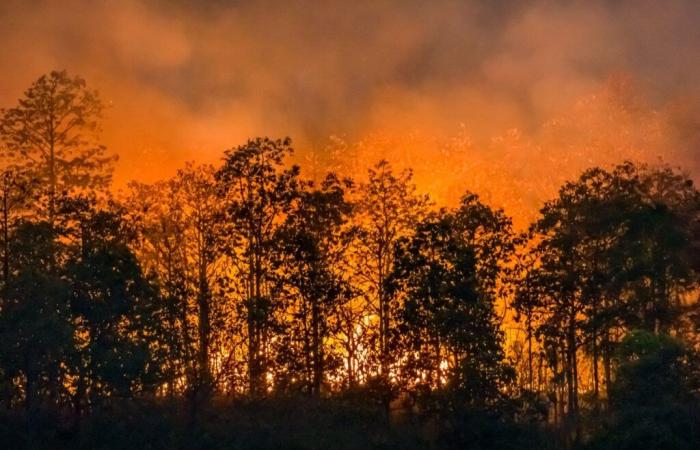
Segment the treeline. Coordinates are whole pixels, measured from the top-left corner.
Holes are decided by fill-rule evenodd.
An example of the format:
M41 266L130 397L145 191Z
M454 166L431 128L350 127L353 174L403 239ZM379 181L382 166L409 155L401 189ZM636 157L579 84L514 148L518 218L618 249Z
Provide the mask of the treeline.
M0 397L7 420L25 420L27 433L12 436L16 445L25 445L43 417L69 442L102 416L138 427L152 422L135 405L201 432L198 445L224 445L206 440L222 434L222 415L240 425L263 411L279 430L305 416L312 422L300 427L321 427L330 416L355 425L347 448L523 448L529 445L625 447L690 448L698 444L698 360L694 353L699 323L696 309L700 263L700 194L688 177L675 170L626 162L609 170L594 167L560 189L558 197L546 204L527 233L516 233L508 216L467 191L455 208L438 208L416 190L410 171L396 171L383 160L355 180L333 173L311 181L289 160L293 151L290 139L257 138L226 151L219 166L186 164L172 179L153 184L132 183L127 193L115 199L109 188L114 158L98 140L101 99L82 79L54 71L36 81L13 108L2 110L0 133L4 169L0 183L2 266L0 317ZM232 448L328 448L328 441L273 441L259 436L248 443L239 440ZM194 448L193 441L179 441L161 429L162 447ZM96 434L84 446L120 447L117 438L106 444ZM373 436L357 437L371 426Z

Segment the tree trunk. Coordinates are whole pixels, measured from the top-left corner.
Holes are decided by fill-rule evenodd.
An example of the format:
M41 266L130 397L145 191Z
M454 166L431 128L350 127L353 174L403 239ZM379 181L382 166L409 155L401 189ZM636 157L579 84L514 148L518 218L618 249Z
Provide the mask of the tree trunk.
M49 167L49 223L53 229L54 224L55 210L56 186L56 179L55 156L55 145L53 133L53 127L50 131L49 148L49 159L48 163Z
M383 286L383 279L384 275L383 266L383 253L380 245L377 256L378 268L378 284L377 288L378 302L379 328L379 370L382 377L386 376L386 360L385 356L386 348L386 338L385 315L385 302Z
M599 397L599 371L598 367L599 357L599 350L597 342L597 334L598 333L594 332L593 337L593 349L592 354L593 374L594 398L596 402L596 408L597 406L597 401Z
M9 284L9 212L8 197L9 193L6 185L5 188L3 198L3 290L6 294Z
M528 352L528 389L532 391L533 387L533 364L532 341L532 317L530 312L528 310L527 321L527 330Z
M211 377L209 363L210 321L210 313L209 290L208 282L206 274L207 265L204 256L200 254L198 285L198 324L199 350L198 354L199 376L199 381L206 393L208 393L210 387Z
M258 364L259 358L258 331L256 325L257 304L256 293L256 288L255 265L253 259L252 248L250 248L248 282L249 284L248 289L247 322L248 344L248 365L249 387L250 393L253 398L257 397L259 388L258 375L259 371Z
M313 371L312 394L315 397L319 397L323 376L323 355L322 342L320 330L320 325L321 318L318 304L315 301L312 305L312 338L313 360Z
M577 373L577 357L576 353L577 349L575 330L575 321L573 317L570 317L567 336L567 378L568 390L569 416L575 416L578 410Z
M606 392L606 397L609 402L609 391L611 383L611 366L610 347L610 343L609 330L606 329L603 335L603 357L604 379L605 386Z

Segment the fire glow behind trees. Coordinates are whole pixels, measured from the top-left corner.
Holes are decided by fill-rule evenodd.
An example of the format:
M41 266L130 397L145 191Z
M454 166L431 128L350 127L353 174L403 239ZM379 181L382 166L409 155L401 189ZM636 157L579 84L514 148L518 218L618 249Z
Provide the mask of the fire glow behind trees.
M0 439L13 448L430 448L697 448L700 365L700 194L694 182L700 171L700 90L694 84L700 74L700 5L674 0L662 10L651 2L452 2L378 2L354 5L337 2L128 1L117 4L11 0L0 5L0 57L6 58L0 94L0 214L2 269L0 284Z

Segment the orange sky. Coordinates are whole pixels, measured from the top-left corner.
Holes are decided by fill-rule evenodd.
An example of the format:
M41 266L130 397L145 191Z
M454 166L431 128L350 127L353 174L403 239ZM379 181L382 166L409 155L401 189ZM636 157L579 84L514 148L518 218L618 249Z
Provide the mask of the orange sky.
M589 165L613 163L622 159L665 160L698 174L700 139L700 26L700 3L690 0L567 2L505 0L501 2L390 0L372 2L256 1L155 1L5 0L0 4L0 106L12 106L23 90L42 73L64 68L87 79L108 104L103 125L104 142L121 158L114 175L117 187L131 179L150 181L170 175L186 160L216 162L223 150L256 135L291 136L297 144L299 161L318 159L329 162L332 147L339 154L344 170L353 173L382 157L414 167L418 183L441 202L452 202L468 187L518 217L528 217L559 183ZM341 136L342 145L330 136Z

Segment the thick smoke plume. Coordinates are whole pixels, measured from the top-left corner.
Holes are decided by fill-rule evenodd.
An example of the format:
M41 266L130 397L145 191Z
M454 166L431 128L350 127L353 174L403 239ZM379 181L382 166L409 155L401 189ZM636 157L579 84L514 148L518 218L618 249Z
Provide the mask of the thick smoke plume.
M4 0L0 5L0 59L1 67L0 106L12 106L23 90L42 73L61 67L86 78L109 104L103 127L105 143L122 158L115 177L118 185L132 178L149 181L169 175L186 160L217 161L222 151L254 135L292 135L303 159L342 159L342 166L366 165L383 156L415 167L418 181L441 201L453 201L465 187L476 190L497 204L526 211L551 194L559 178L574 176L583 166L628 158L656 161L660 158L698 174L700 49L700 3L694 0L644 1L392 1L152 1ZM552 174L557 175L551 184L541 180Z

